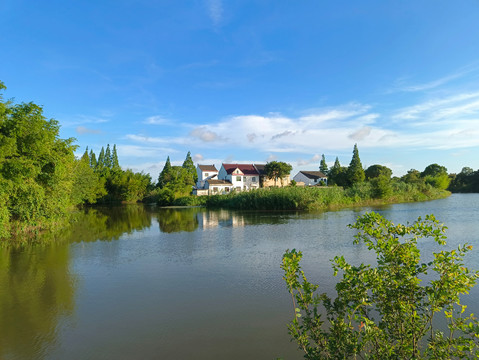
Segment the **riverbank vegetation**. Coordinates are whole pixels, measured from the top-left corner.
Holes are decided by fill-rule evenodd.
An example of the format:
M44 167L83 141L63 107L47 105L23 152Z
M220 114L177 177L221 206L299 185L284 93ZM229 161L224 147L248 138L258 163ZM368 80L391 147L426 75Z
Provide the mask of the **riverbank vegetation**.
M266 188L248 192L234 193L226 195L214 195L206 198L206 206L212 208L222 208L248 210L331 210L353 206L361 206L432 200L447 197L450 193L444 190L438 189L428 184L416 184L408 183L398 180L394 180L384 183L379 180L362 182L346 188L336 186L326 187L304 187Z
M431 262L423 263L418 245L419 240L433 239L438 245L446 245L445 227L431 215L407 225L395 224L374 213L368 213L360 217L351 227L358 231L354 243L363 243L376 254L376 265L361 264L356 267L348 263L343 256L336 256L332 261L334 275L341 274L342 278L336 285L337 297L333 299L325 293L317 294L319 285L309 282L300 265L302 253L294 249L284 254L282 266L285 281L292 298L294 317L288 326L290 334L307 359L470 359L479 357L479 323L476 317L466 311L467 306L461 303L461 295L467 294L476 283L479 273L464 266L464 255L473 248L467 244L459 246L457 250L434 252Z
M78 160L73 153L77 148L73 138L61 139L59 135L60 126L57 120L44 118L42 107L31 102L16 104L11 101L5 101L0 93L0 238L9 237L13 234L34 232L54 226L60 226L67 220L71 209L80 205L100 202L123 201L134 202L142 199L150 188L150 175L120 169L115 145L111 153L109 146L101 152L97 162L94 152L86 153ZM0 81L0 91L7 87Z

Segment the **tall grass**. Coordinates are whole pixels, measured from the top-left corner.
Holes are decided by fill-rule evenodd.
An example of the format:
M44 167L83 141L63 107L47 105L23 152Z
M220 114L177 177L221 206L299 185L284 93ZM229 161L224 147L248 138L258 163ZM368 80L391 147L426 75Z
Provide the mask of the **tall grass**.
M206 197L206 206L210 208L223 208L249 210L324 210L354 206L406 202L423 201L446 197L451 193L423 184L419 185L400 182L391 182L387 197L378 197L373 183L363 182L346 189L339 187L296 187L274 188L264 188L247 192L233 193L226 195L217 195Z

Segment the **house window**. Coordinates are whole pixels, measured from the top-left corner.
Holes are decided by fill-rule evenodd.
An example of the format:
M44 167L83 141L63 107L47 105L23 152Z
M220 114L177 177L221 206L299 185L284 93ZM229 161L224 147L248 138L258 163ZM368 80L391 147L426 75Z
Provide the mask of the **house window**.
M246 181L246 176L244 176L243 179L243 181Z
M256 177L252 177L252 181L255 182L256 182Z
M229 192L229 187L225 187L225 191L228 192Z
M236 179L236 181L241 181L241 176L237 176Z
M209 173L205 173L204 176L207 177L209 176Z
M218 188L217 187L213 187L213 192L217 192L218 190Z

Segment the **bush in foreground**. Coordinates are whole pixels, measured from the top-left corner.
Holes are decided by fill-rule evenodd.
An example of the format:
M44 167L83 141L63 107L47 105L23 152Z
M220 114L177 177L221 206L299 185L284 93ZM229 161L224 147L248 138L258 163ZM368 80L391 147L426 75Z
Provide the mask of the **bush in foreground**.
M289 325L290 334L304 352L307 359L347 359L351 358L384 359L460 359L479 358L479 323L472 313L466 317L466 306L460 303L460 295L465 294L475 285L479 272L472 272L463 265L463 256L473 248L464 244L456 250L436 252L431 262L422 263L417 243L419 238L433 238L439 245L445 245L445 228L431 215L424 220L420 218L411 225L394 224L375 213L367 213L349 227L359 230L354 243L364 242L377 255L377 266L367 265L352 266L342 257L335 257L332 262L335 275L342 271L342 278L336 286L337 296L334 300L323 294L315 294L319 286L309 282L300 267L301 253L294 250L286 251L283 258L284 279L292 296L295 317ZM448 330L435 329L436 317L445 317ZM420 284L429 276L426 286Z

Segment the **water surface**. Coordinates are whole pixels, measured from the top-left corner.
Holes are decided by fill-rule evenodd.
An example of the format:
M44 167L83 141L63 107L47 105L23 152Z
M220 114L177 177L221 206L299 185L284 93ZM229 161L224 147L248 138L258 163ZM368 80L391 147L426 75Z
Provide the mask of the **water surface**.
M304 252L303 267L310 279L321 284L321 290L333 294L335 279L332 275L329 259L342 254L353 264L373 260L365 246L352 244L353 231L345 227L366 211L375 210L394 222L412 222L419 216L432 213L448 226L448 246L454 247L466 241L475 246L475 251L467 257L467 265L479 269L479 194L456 194L448 198L429 202L322 213L289 213L212 211L196 208L172 209L138 206L90 209L78 215L74 226L46 244L17 249L0 249L0 359L276 359L301 359L302 355L290 341L285 324L292 318L292 309L280 269L281 257L285 250L295 248ZM473 312L479 312L479 289L474 289L466 302ZM429 253L437 247L426 241L419 246Z

